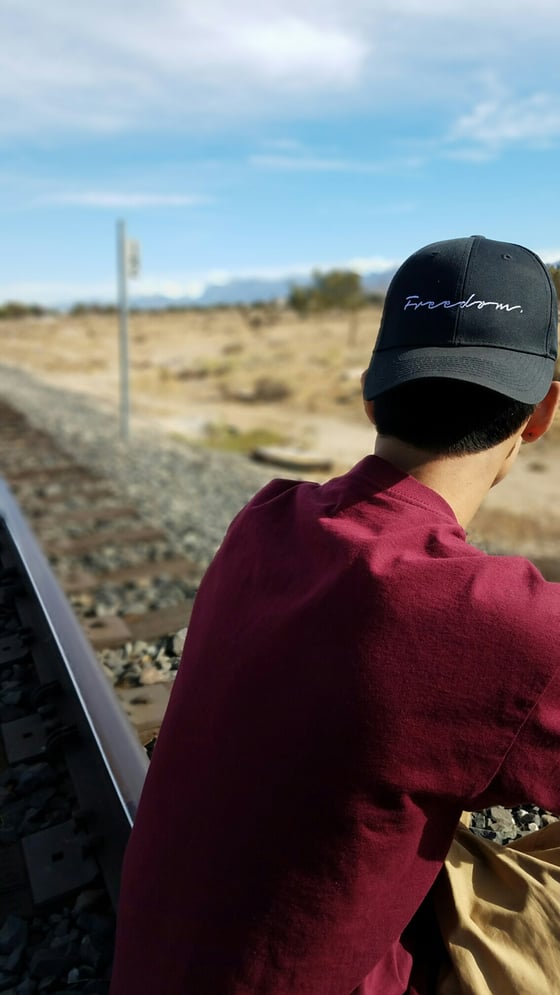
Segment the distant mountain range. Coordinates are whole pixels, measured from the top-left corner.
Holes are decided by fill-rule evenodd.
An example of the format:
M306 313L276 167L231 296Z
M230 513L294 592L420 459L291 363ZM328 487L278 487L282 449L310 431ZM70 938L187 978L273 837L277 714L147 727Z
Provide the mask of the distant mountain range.
M131 296L129 301L131 309L148 310L162 310L171 308L200 307L211 307L219 305L249 304L286 298L294 285L309 285L312 281L311 273L307 278L300 276L274 279L258 278L234 279L224 284L209 284L200 297L169 298L163 295L139 296ZM386 271L362 275L362 285L367 293L384 293L395 270Z

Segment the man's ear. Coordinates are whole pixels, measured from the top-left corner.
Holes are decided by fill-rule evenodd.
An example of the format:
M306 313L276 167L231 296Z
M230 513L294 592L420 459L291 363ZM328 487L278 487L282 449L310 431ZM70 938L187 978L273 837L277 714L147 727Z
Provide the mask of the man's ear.
M363 404L366 415L370 421L375 427L375 419L374 404L373 400L366 400L363 396L363 392L365 380L367 373L367 369L361 373L361 384Z
M536 407L534 412L528 420L524 429L521 435L522 440L528 443L533 442L542 437L549 429L555 417L560 401L560 381L553 381L545 397Z

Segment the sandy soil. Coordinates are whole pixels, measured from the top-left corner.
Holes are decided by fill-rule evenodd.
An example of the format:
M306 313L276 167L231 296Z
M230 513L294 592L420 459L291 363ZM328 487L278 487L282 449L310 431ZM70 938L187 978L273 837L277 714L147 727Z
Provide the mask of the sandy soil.
M131 432L147 423L186 441L249 450L263 442L332 461L329 473L305 471L317 479L346 469L374 447L374 432L362 412L359 381L360 372L367 364L379 323L379 311L373 308L363 311L356 330L343 314L303 320L272 307L262 311L247 308L158 314L131 314L129 321ZM46 382L89 396L118 417L120 372L118 323L116 315L86 315L0 321L0 353L3 364L21 367ZM560 424L544 440L523 449L510 477L491 492L473 524L473 536L494 548L535 556L560 557Z

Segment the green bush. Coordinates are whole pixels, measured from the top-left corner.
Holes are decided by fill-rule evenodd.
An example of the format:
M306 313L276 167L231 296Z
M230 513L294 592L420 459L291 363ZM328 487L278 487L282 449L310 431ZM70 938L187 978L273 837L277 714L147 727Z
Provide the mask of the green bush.
M556 264L548 267L548 269L556 289L560 301L560 264Z
M46 309L37 304L27 304L15 301L8 301L0 306L0 319L18 319L28 317L40 317L47 313Z
M288 298L288 305L302 317L312 313L329 310L355 311L365 305L367 299L363 289L360 276L356 272L341 270L334 270L324 273L317 271L313 272L313 283L308 286L293 285Z

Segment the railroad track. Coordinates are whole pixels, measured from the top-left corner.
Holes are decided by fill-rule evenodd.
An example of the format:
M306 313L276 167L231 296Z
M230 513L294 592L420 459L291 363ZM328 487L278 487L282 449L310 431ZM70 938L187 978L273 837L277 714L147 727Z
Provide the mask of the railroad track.
M162 720L181 649L181 634L187 625L201 569L183 555L178 555L164 531L142 522L137 510L111 483L68 457L51 437L28 424L24 416L0 401L0 438L3 454L1 468L4 479L43 550L98 659L111 681L142 743L152 740Z
M108 990L113 944L115 910L122 859L146 770L148 760L44 554L5 483L0 485L0 991L18 993L83 992L104 995Z
M50 437L29 425L22 415L0 402L3 479L0 483L0 991L15 995L70 992L104 995L108 990L121 863L148 763L145 746L157 733L166 705L201 570L185 557L177 554L165 533L142 522L136 510L111 484L64 454Z

